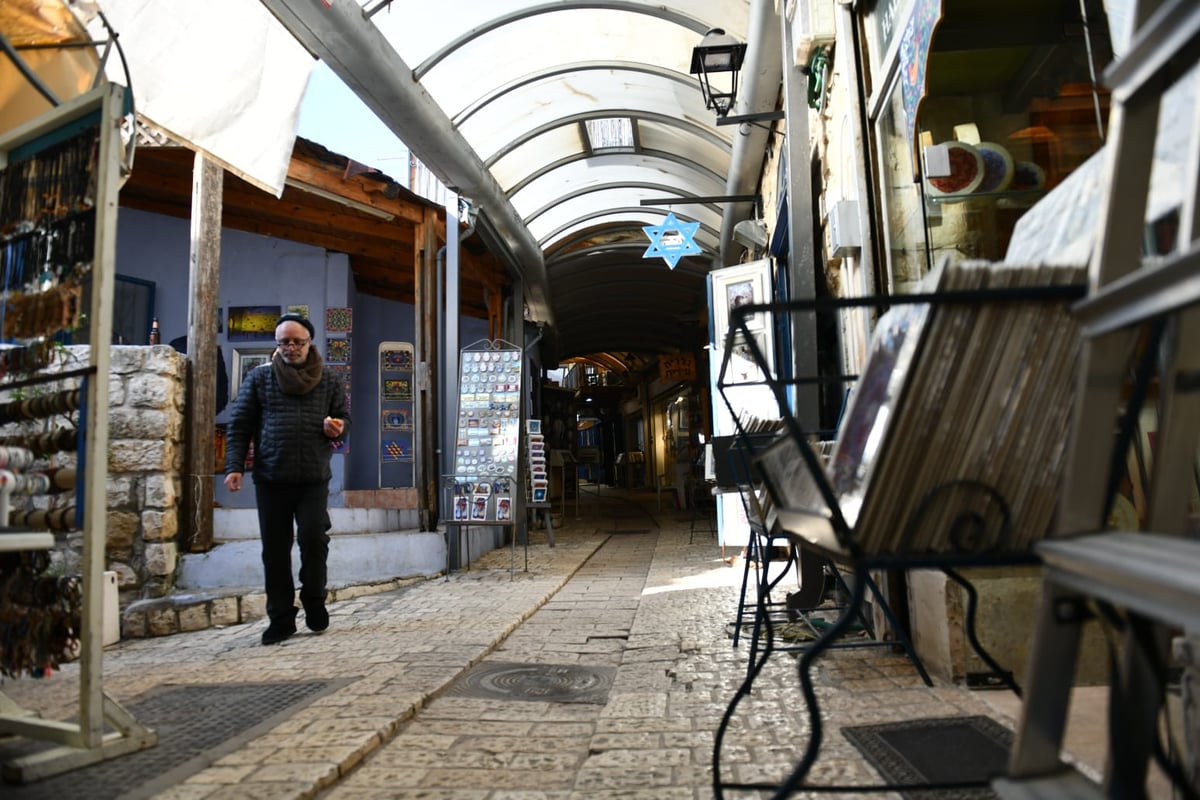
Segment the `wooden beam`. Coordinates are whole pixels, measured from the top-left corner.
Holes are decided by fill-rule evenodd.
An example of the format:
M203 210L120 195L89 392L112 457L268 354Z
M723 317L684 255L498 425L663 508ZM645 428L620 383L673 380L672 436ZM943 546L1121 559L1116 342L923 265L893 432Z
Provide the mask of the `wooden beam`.
M189 365L188 398L188 447L184 495L184 529L187 551L204 552L213 546L214 448L218 345L216 339L219 296L223 169L217 164L196 153L192 189L192 213L189 259L189 296L187 349Z
M437 311L440 300L437 293L437 215L428 209L423 222L417 228L417 242L414 246L413 260L418 265L415 278L415 320L416 404L414 480L418 493L418 514L421 531L436 530L439 511L439 476L437 411L439 407L437 361L438 346Z

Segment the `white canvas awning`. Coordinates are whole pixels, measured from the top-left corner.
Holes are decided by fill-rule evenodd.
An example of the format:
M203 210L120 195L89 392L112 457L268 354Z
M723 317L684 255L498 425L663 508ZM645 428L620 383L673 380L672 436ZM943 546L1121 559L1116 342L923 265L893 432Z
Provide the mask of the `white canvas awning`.
M102 0L73 3L72 9L95 42L109 38L99 17L100 12L118 36L124 60L112 54L104 67L109 81L130 85L137 114L144 121L221 164L226 170L277 196L282 193L302 99L314 60L260 3L241 0ZM78 42L86 38L61 0L8 0L0 17L1 30L15 47L31 43ZM90 88L100 59L95 50L66 49L19 51L22 58L62 101ZM7 129L50 107L6 58L1 86L5 86L0 105L0 128Z

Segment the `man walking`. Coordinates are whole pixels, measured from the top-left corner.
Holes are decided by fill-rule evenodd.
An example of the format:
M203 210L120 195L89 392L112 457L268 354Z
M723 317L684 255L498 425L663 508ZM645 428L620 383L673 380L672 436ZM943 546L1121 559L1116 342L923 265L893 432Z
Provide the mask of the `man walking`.
M350 424L344 387L338 375L323 369L323 361L312 342L316 330L308 319L296 314L286 314L278 319L274 332L277 347L269 363L253 369L237 392L227 435L224 484L232 492L240 491L249 446L254 445L253 472L261 540L269 625L262 637L262 645L278 644L296 632L295 587L292 574L291 550L294 538L300 549L300 597L309 630L323 632L330 623L325 605L330 521L327 505L333 443L346 435Z

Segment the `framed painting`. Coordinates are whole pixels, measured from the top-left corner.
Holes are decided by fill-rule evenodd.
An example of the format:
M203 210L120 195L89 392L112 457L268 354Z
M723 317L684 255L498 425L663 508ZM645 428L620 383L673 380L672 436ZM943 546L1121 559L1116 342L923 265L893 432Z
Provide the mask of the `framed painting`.
M225 453L226 449L227 429L227 424L223 423L216 423L214 431L214 474L224 474Z
M280 315L280 306L230 306L229 312L227 337L229 341L257 341L273 339L275 324Z
M756 261L745 264L713 271L710 275L712 283L711 316L714 325L712 333L714 345L721 345L729 329L734 311L746 305L768 303L772 299L768 290L769 266L767 261ZM746 319L747 330L755 331L764 329L767 324L766 314L758 313Z
M234 378L231 394L231 400L236 398L241 385L252 370L257 367L270 362L271 357L274 351L274 347L234 347L233 352L233 359L232 370Z

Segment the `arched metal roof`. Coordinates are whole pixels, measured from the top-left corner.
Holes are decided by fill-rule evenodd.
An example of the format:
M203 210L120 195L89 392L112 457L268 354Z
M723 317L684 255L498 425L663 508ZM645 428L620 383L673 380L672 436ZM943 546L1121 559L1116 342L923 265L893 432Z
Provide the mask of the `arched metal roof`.
M544 280L544 317L551 320L559 358L626 350L652 354L672 352L702 343L707 271L718 265L724 209L720 203L687 199L725 196L738 126L717 126L715 113L705 109L697 78L688 72L693 48L707 30L718 26L743 41L751 20L751 0L460 0L438 3L393 3L386 0L357 0L363 16L385 40L486 171L485 187L496 186L542 256L542 264L532 264L528 250L515 255L526 284ZM703 253L683 258L673 270L661 259L642 258L650 242L641 228L660 223L670 210L682 221L700 223L695 239ZM295 32L289 13L313 31L321 21L314 12L294 7L323 5L316 0L262 0ZM439 153L397 130L413 152L450 185L469 196L449 166L439 174ZM357 76L360 87L330 64L372 106L362 73ZM481 218L493 218L497 196L480 202ZM336 49L337 26L330 22L323 45ZM643 200L680 197L672 204L643 205Z

